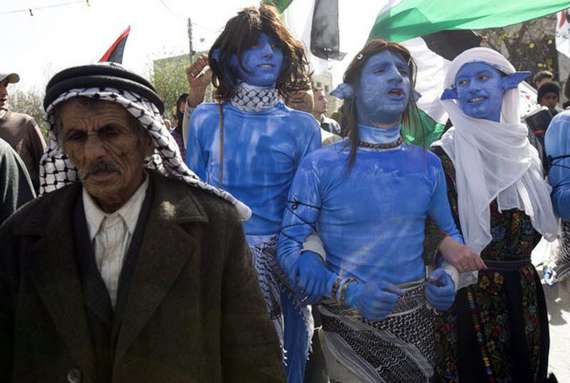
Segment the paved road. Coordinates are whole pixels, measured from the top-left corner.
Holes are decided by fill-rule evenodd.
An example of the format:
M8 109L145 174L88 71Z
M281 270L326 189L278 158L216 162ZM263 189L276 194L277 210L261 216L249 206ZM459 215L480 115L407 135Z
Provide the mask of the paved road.
M550 332L551 345L550 346L549 370L556 375L560 383L570 383L570 278L566 278L566 280L551 287L545 285L544 288L549 314Z

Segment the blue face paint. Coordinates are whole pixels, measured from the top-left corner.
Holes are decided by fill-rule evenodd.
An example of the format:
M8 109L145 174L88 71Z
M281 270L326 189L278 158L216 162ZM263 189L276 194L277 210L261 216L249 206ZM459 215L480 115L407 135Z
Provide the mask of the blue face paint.
M457 91L457 98L461 109L466 115L474 118L492 120L490 121L500 122L501 109L503 96L505 92L502 81L502 77L499 71L489 64L481 62L474 62L463 65L458 72L455 79L455 87Z
M278 46L275 40L264 33L261 33L256 44L241 54L241 66L236 57L232 55L231 64L237 73L240 80L250 85L262 87L274 87L281 72L283 61L283 52Z
M358 86L355 92L358 123L373 126L380 124L398 124L408 104L411 90L410 70L408 64L401 55L386 50L369 57L362 71Z
M361 124L358 124L359 139L361 141L373 144L383 144L392 143L396 141L400 135L400 127L399 123L396 127L390 128L381 129Z

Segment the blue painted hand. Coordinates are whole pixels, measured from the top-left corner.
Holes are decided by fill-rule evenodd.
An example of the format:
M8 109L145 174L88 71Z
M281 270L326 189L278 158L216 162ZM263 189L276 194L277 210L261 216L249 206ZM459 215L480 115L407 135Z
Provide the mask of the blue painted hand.
M262 87L275 87L281 71L283 63L283 52L276 40L262 32L258 38L257 44L244 51L241 55L239 61L236 55L231 56L231 65L240 80L250 85Z
M312 304L319 302L325 296L330 294L333 285L336 278L336 274L328 270L326 266L319 255L310 251L304 251L297 261L297 277L295 283L296 287L301 290L306 299L303 303Z
M528 72L517 72L507 75L502 74L501 72L491 65L483 62L474 62L463 65L456 75L454 88L445 90L442 99L457 99L460 107L466 115L474 118L492 120L490 121L500 122L502 101L504 94L507 90L516 88L528 75Z
M408 64L402 56L389 50L385 50L370 57L365 64L355 93L356 99L358 123L372 126L398 124L409 102L411 90L410 69Z
M455 296L455 286L451 276L442 269L438 268L431 273L426 286L426 297L428 302L436 309L440 311L444 311L449 309L453 303Z
M376 321L385 319L387 315L391 313L403 291L396 286L386 282L369 282L367 283L354 283L349 286L346 295L346 301L349 306L356 309L367 319Z

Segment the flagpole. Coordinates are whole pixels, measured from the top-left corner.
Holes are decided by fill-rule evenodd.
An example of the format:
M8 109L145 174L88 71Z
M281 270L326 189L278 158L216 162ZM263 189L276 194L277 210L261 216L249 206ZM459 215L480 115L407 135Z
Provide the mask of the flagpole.
M187 20L188 26L188 31L189 49L189 61L191 65L193 62L192 42L192 26L191 19L189 16Z

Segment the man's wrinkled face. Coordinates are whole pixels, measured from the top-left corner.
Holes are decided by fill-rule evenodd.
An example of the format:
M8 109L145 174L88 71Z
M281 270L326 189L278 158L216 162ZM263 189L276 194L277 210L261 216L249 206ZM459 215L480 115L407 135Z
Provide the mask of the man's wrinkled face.
M236 55L232 57L232 65L236 71L240 80L250 85L264 87L274 87L280 75L283 63L283 52L274 39L262 32L258 38L257 44L241 53L241 65L239 65Z
M559 98L558 94L552 92L548 92L550 93L547 93L542 97L540 101L540 105L545 106L549 108L554 108L558 105L559 99Z
M314 113L315 115L326 114L328 105L328 101L322 89L319 89L314 91Z
M8 85L8 81L7 79L5 80L0 82L0 109L5 107L7 105L8 95L7 89Z
M286 105L291 108L309 113L313 113L313 95L311 90L300 90L291 94L286 100Z
M458 103L460 107L466 115L474 118L483 119L499 122L500 118L504 90L502 82L502 77L499 71L489 64L481 62L474 62L463 65L458 72L455 79L455 86L457 90Z
M410 69L408 64L401 55L385 49L369 58L363 68L356 93L356 101L358 122L373 126L393 124L399 122L408 104L411 91Z
M78 170L79 176L86 190L95 200L104 211L111 212L120 208L136 191L144 179L144 160L147 155L151 154L152 144L149 136L139 130L137 121L122 107L115 103L104 101L95 101L87 102L83 99L76 98L64 103L57 112L59 124L58 136L64 151Z

